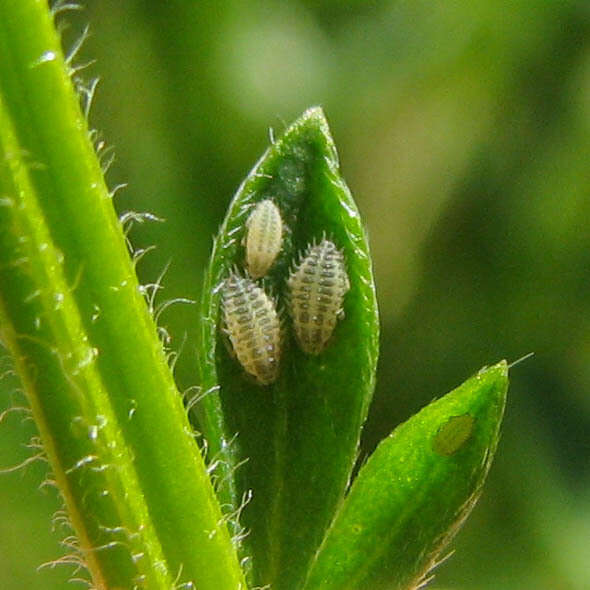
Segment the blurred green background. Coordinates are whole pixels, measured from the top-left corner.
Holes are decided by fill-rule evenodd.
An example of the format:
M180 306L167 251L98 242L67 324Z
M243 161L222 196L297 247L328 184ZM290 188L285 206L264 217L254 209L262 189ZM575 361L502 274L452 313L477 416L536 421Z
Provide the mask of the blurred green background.
M357 1L227 1L221 2L84 0L85 11L66 16L65 43L69 47L87 22L92 33L80 58L98 60L84 75L101 77L90 121L116 149L117 159L108 176L110 184L129 183L114 200L118 211L149 211L167 221L136 225L130 234L135 247L158 246L137 267L142 282L152 282L170 261L161 298L197 297L212 238L234 191L267 145L271 126L276 134L310 105L323 105L341 156L342 170L362 212L370 236L382 321L382 349L374 404L363 436L363 453L370 452L383 436L429 401L453 388L482 366L535 351L535 357L514 368L503 436L483 497L454 544L455 555L441 567L431 588L438 590L590 590L590 4L587 0ZM61 530L51 533L50 514L60 506L53 489L38 491L46 467L36 464L0 477L0 589L68 588L69 567L35 571L41 563L60 557ZM181 389L195 384L196 306L180 305L165 310L160 322L169 328L173 348L183 347L176 374ZM12 465L32 454L24 448L35 428L13 413L0 425L0 466ZM10 375L3 382L0 408L22 403Z

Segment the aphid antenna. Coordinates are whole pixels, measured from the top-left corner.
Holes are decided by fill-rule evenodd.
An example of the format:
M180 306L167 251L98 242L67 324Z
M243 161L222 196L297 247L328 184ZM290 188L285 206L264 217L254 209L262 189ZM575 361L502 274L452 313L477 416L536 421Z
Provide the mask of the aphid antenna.
M506 368L511 369L515 366L527 360L535 355L535 353L534 352L530 352L525 355L510 363Z

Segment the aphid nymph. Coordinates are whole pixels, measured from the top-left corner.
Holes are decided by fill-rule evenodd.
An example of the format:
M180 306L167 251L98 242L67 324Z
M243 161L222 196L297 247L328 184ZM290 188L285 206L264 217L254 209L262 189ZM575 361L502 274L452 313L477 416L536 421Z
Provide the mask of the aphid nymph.
M342 313L343 299L350 286L342 252L331 241L324 238L319 244L309 246L299 265L291 272L288 282L290 310L297 339L304 352L314 355L320 354L325 348Z
M435 452L443 456L449 457L455 453L465 445L471 436L474 428L475 418L468 414L456 416L452 416L440 427L433 439L432 445Z
M282 219L279 210L271 199L258 202L246 223L247 231L245 242L246 256L246 263L250 276L254 278L263 277L271 267L281 249L283 229Z
M224 282L222 293L223 315L226 330L237 358L244 369L262 385L271 384L277 377L279 368L281 337L280 321L274 301L250 278L241 276L233 270Z

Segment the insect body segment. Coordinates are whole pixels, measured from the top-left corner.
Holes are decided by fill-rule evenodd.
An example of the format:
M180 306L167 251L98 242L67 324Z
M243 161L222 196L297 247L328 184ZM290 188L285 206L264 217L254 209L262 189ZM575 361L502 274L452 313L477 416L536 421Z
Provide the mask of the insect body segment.
M260 278L266 274L274 262L281 248L283 228L281 216L278 208L270 199L261 201L257 204L247 220L247 234L245 242L246 250L246 262L249 273L253 278Z
M232 271L224 284L222 294L224 322L233 348L239 361L246 371L253 376L263 385L270 384L277 378L279 366L281 338L280 321L274 302L267 294L250 279Z
M343 299L350 286L342 252L330 240L324 239L319 244L310 246L297 268L292 272L288 280L288 285L290 296L290 309L297 339L302 349L307 353L315 355L319 354L324 350L342 312Z

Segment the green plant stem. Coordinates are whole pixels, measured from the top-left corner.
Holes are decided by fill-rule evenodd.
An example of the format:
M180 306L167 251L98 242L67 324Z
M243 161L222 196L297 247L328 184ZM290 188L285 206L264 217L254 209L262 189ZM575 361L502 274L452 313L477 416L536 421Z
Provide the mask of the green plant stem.
M150 315L135 276L122 232L72 86L47 6L35 0L0 0L0 84L1 200L0 305L4 339L12 351L25 386L56 481L66 501L84 559L98 588L131 587L140 582L150 588L171 588L171 581L192 581L199 589L224 590L245 587L235 552Z
M0 275L2 286L0 309L4 341L12 352L33 412L56 483L63 496L73 528L77 531L82 560L87 564L97 588L111 588L142 577L149 587L162 587L174 579L171 571L154 567L156 563L165 562L161 548L147 514L130 454L126 449L99 372L94 364L96 353L89 344L77 309L62 271L59 252L53 247L49 233L37 206L27 172L27 166L18 155L20 151L0 102L0 184L2 191L0 210L0 226L2 230ZM142 551L146 548L145 558L134 565L131 556ZM120 546L124 542L129 545L128 553Z

